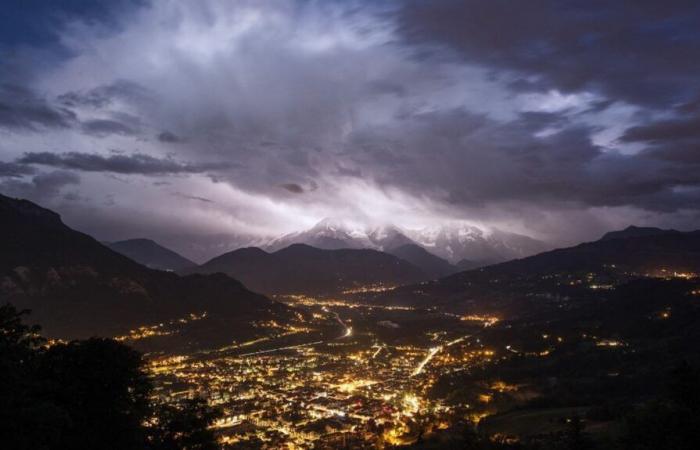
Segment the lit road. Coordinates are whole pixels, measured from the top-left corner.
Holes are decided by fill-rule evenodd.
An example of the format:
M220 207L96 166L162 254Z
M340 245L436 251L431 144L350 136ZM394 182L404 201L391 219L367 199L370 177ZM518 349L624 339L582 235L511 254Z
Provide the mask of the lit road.
M275 352L278 351L294 349L315 345L322 343L326 341L316 341L313 342L301 344L270 349L247 353L239 355L241 357L246 357Z
M443 346L438 346L436 347L432 347L429 352L427 356L422 360L411 375L412 376L416 376L422 372L424 368L437 353L442 350Z
M411 375L411 377L415 376L420 374L428 363L432 360L434 356L446 347L449 347L458 343L471 336L464 336L449 342L443 345L431 348L428 353L426 357L422 360L416 368Z
M386 348L386 344L382 344L380 347L379 345L377 349L375 352L372 356L371 359L375 359L381 351L382 350L385 348ZM374 347L375 346L371 347L374 348Z
M352 336L352 331L353 333L352 327L347 325L340 317L337 312L333 312L334 315L339 324L344 328L344 333L339 337L336 339L341 339L346 338Z

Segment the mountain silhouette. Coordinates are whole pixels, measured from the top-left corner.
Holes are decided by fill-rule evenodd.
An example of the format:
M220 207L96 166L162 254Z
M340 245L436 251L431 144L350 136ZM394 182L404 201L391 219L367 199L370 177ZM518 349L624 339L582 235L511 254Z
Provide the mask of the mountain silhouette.
M155 269L170 271L179 271L187 268L196 266L196 264L188 259L169 249L164 247L152 240L148 239L130 239L115 242L105 243L109 248L147 267Z
M328 294L337 293L344 290L379 284L393 286L421 281L428 277L419 268L395 256L374 250L364 249L348 249L326 250L303 244L294 244L281 250L270 253L256 247L240 249L219 256L198 267L186 270L183 273L226 273L238 279L252 290L269 294L293 294L297 293L318 294Z
M256 331L247 323L251 320L288 317L292 312L287 306L247 290L240 282L222 274L181 277L175 274L147 268L101 244L90 236L71 229L62 222L59 215L26 200L14 199L0 195L0 231L4 237L0 242L0 300L33 310L33 319L42 325L49 337L80 338L96 335L111 336L122 334L136 327L187 317L192 313L208 313L208 325L198 325L197 329L172 337L179 345L202 346L231 341L234 335L245 335Z

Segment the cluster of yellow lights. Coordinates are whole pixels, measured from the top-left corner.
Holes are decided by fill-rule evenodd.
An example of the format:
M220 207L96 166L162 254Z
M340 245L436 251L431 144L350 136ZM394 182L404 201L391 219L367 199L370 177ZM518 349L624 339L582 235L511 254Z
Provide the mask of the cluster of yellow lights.
M614 286L610 284L592 284L588 287L591 289L596 290L609 290L614 289Z
M596 346L603 347L615 347L626 346L626 345L623 341L605 339L597 342L596 341Z
M361 388L371 386L379 382L372 380L353 380L334 386L341 392L348 393L352 393Z
M478 400L482 403L488 403L492 400L492 396L488 394L480 394L478 398Z
M693 279L698 277L698 274L693 272L687 271L679 271L663 268L662 268L650 273L645 274L650 277L674 278L689 279Z
M511 392L516 391L520 388L519 387L518 385L514 385L508 384L502 381L497 381L493 383L490 387L492 390L500 392Z
M461 317L460 320L465 321L469 321L478 322L482 323L484 327L488 327L494 325L500 320L496 316L491 316L477 315L473 314L471 315L466 315Z
M167 329L169 327L186 324L190 322L201 320L207 317L207 313L206 311L200 314L190 313L188 316L178 319L171 320L167 322L149 326L143 326L133 330L130 330L127 335L118 336L113 339L119 341L135 341L151 337L172 335L176 331Z
M457 370L491 361L497 352L484 347L478 339L471 341L469 336L457 337L448 332L428 334L430 348L412 344L386 346L375 334L367 347L353 336L354 330L341 308L365 308L369 310L415 310L415 308L363 304L332 299L317 299L301 295L285 296L289 303L313 307L292 324L270 320L253 322L257 335L245 341L191 355L154 358L149 364L149 371L157 387L154 396L166 401L203 396L212 404L222 406L225 416L213 425L222 443L244 445L251 439L260 439L272 448L309 448L334 441L334 437L348 433L375 444L383 438L385 443L399 445L415 443L416 438L413 423L418 414L430 413L434 420L430 425L431 429L448 428L455 408L430 399L427 394L443 372ZM332 321L341 323L345 331L314 342L286 340L274 345L275 339L291 334L319 331L308 327ZM496 392L506 392L518 388L497 380L484 393L480 405L463 405L473 413L469 418L477 422L486 415L482 410L494 408L488 404ZM496 324L500 319L486 315L453 316L486 327ZM177 329L160 324L156 328L142 327L146 330L163 332ZM377 435L375 426L382 426L382 436ZM288 417L291 411L299 411L293 420ZM224 352L232 349L242 349L238 352ZM364 329L359 338L368 334Z
M331 307L341 307L354 309L357 308L362 308L383 310L392 311L413 311L417 308L406 306L371 304L361 303L336 299L320 299L304 295L295 294L275 297L281 300L285 300L292 304L304 306L320 306L328 308Z
M390 291L396 288L396 286L390 285L384 285L380 283L376 284L352 288L342 291L343 294L373 293L381 292Z
M60 339L47 339L44 344L45 347L48 348L58 345L65 344L69 343L68 342L64 340Z
M696 278L697 276L698 275L692 272L677 272L673 271L673 277L678 278L689 279Z
M420 408L420 400L416 395L412 394L406 394L403 398L402 403L404 407L404 412L408 415L412 415L418 412Z

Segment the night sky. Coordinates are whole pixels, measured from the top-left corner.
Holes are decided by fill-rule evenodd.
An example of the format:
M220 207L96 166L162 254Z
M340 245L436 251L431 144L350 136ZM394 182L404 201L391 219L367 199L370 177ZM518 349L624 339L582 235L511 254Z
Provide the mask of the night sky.
M68 224L103 240L148 237L167 243L186 241L205 248L231 245L239 237L273 235L307 228L327 216L361 224L394 224L411 229L458 220L520 232L557 245L597 238L605 231L633 224L690 229L700 228L700 2L694 1L295 1L115 1L103 2L20 0L3 2L0 18L0 194L31 199L62 214Z

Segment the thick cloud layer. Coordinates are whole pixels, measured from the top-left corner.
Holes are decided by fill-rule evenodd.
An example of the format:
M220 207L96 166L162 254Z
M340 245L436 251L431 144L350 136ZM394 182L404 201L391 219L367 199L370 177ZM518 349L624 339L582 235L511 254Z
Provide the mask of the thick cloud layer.
M390 223L417 228L448 220L465 220L531 234L558 243L594 238L605 230L632 223L684 228L696 228L700 214L700 8L696 2L565 2L445 1L385 2L218 1L109 2L99 7L54 9L19 1L6 16L32 25L22 37L6 30L0 33L0 49L12 64L0 68L0 191L38 200L61 211L70 223L105 240L144 236L174 242L191 241L190 255L216 252L245 238L299 230L329 215L366 223Z
M28 165L41 165L90 172L108 172L124 174L158 175L184 173L199 173L211 170L221 170L231 165L227 163L185 163L179 162L170 157L164 158L157 158L146 154L136 153L130 155L118 154L105 155L73 152L62 153L40 152L38 153L25 153L14 165L22 168L19 164Z

